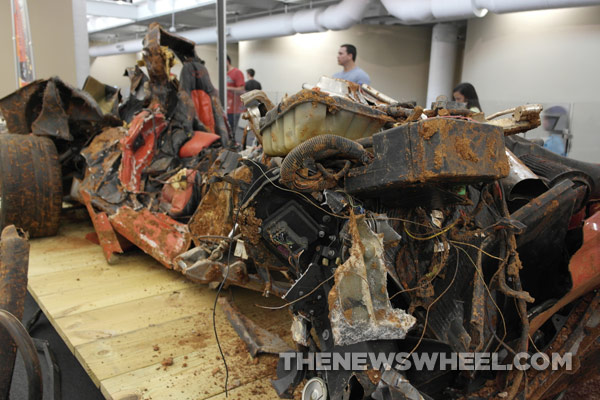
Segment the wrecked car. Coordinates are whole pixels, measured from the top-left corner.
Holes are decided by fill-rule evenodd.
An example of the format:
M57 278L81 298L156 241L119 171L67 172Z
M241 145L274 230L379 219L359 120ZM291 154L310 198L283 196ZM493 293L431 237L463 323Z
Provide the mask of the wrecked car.
M282 399L302 390L302 398L372 399L541 399L558 397L569 385L597 376L600 354L597 346L600 330L598 242L600 166L559 157L516 135L539 125L540 105L519 106L491 119L441 97L429 109L393 99L368 86L324 78L273 105L262 91L244 94L249 126L260 145L241 150L234 142L217 99L191 43L152 24L145 39L144 59L149 75L145 84L140 70L131 70L133 92L125 105L100 110L94 100L54 79L28 86L0 101L14 143L43 136L46 147L58 149L50 157L63 168L62 179L71 178L69 195L86 206L108 262L132 244L193 281L221 288L236 285L283 298L292 317L291 336L304 360L315 354L394 354L415 355L495 353L501 365L509 365L516 354L573 354L575 371L556 369L501 370L403 367L401 358L378 365L368 360L364 368L320 369L286 362L288 348L280 342L256 340L257 330L223 301L223 308L236 327L244 327L251 350L282 353L273 386ZM190 75L179 81L168 72L176 56ZM44 215L58 218L55 203Z

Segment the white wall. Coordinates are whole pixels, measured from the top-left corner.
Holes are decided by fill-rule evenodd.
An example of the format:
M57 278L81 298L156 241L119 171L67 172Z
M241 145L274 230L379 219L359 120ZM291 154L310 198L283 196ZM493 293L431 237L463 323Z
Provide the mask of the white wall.
M356 45L358 53L357 64L370 75L372 86L391 96L400 100L415 100L420 104L424 104L426 91L431 33L431 27L380 26L376 25L357 25L346 31L331 31L252 41L244 41L239 43L240 61L240 69L254 68L256 72L256 78L273 100L278 101L274 96L280 96L285 93L292 94L300 90L303 83L316 84L321 75L331 75L343 69L337 63L337 52L341 44L348 43Z
M67 83L77 86L75 59L72 0L31 0L27 2L29 14L30 30L33 50L36 79L46 79L57 75ZM3 56L0 66L0 99L16 90L16 80L14 64L15 57L12 36L11 8L10 1L2 1L0 5L0 46Z
M468 22L467 35L461 80L473 83L477 90L484 110L487 114L512 106L528 103L558 104L571 106L571 132L574 137L570 157L591 162L600 162L600 101L598 97L600 90L600 6L498 15L489 15L482 19L473 19ZM546 135L539 128L532 136Z
M5 1L0 3L0 48L3 53L3 60L0 64L0 98L1 98L11 93L17 89L15 70L15 59L12 36L11 7L10 2Z

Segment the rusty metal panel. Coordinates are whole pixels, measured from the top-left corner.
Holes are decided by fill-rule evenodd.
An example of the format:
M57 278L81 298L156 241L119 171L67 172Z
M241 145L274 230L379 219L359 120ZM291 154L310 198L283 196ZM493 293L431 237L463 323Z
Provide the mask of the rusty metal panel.
M126 136L121 139L123 157L119 171L119 177L125 190L131 192L136 193L142 191L143 187L141 178L143 170L151 163L155 153L158 142L158 137L167 125L164 117L162 113L151 113L147 111L143 111L134 118Z
M108 215L103 212L96 212L91 203L91 197L89 193L84 190L81 190L80 195L88 211L98 238L99 243L102 247L105 258L109 264L114 262L114 253L124 253L114 230L108 219Z
M329 317L331 321L334 340L337 345L347 345L372 340L403 339L416 321L413 316L400 309L395 309L391 307L386 287L386 278L387 274L383 258L383 246L382 239L372 232L365 222L363 217L350 216L349 227L353 241L349 259L335 270L335 284L329 293L328 299L329 305Z
M5 310L16 316L18 320L22 319L27 288L27 279L29 255L29 242L21 236L13 224L3 229L0 244L0 310ZM0 328L0 399L8 398L12 377L13 368L17 349L15 343L4 329Z
M292 348L279 337L260 327L250 319L242 314L231 302L224 297L220 297L218 302L229 321L242 340L244 341L252 357L262 353L268 353L277 354L292 351Z
M509 172L508 160L504 150L504 137L501 129L490 125L457 119L438 117L407 124L373 135L374 160L369 166L350 169L345 181L345 187L348 192L355 193L433 183L467 183L486 182L506 177Z
M0 99L0 109L6 121L9 132L17 134L29 134L31 131L31 124L37 116L41 110L41 101L47 82L46 80L37 80Z
M53 80L49 80L44 91L41 112L31 126L31 131L37 135L52 136L68 141L72 141L73 137L70 132L69 127L69 117L63 107L61 100L59 91L56 84Z
M530 328L532 334L557 312L563 307L592 290L597 289L600 285L600 236L598 232L600 224L600 211L585 221L584 230L584 241L582 246L571 258L569 264L569 270L571 274L573 285L572 289L562 298L546 311L537 316L531 321Z
M293 96L285 97L279 106L269 111L261 122L260 127L265 154L272 156L284 156L296 146L310 138L325 134L329 134L346 137L353 140L364 137L370 136L381 129L385 124L395 122L393 118L381 111L363 104L338 96L333 96L314 90L302 90Z
M89 94L73 87L64 82L59 77L35 81L0 100L0 109L5 117L9 131L13 133L24 134L32 133L45 136L60 138L71 142L78 135L86 136L94 133L94 129L89 131L89 125L102 125L110 121L103 121L102 112L98 105Z
M164 214L157 213L153 213L146 209L136 211L127 206L123 206L113 215L108 218L115 230L131 242L165 266L172 270L175 257L186 251L190 247L191 239L187 226L172 219Z

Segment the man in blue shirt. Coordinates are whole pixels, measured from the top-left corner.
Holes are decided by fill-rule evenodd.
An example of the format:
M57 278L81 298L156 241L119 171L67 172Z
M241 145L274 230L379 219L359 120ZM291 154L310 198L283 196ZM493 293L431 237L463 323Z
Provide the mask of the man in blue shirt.
M568 133L569 123L567 110L564 107L556 105L558 106L553 106L544 111L542 118L542 127L549 133L549 137L544 142L543 146L549 150L562 156L567 156L570 146L570 139L571 135Z
M344 70L333 75L334 78L343 79L354 82L360 85L364 83L366 84L370 84L370 79L369 75L355 64L356 61L357 51L355 46L350 44L342 44L339 50L337 57L338 65L344 66Z

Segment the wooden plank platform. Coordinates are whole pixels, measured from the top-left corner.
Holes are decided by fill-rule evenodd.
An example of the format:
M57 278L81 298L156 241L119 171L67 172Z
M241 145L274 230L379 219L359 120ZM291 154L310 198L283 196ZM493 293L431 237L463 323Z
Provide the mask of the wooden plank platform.
M28 289L57 331L107 399L124 400L147 399L224 399L225 370L213 334L212 313L216 292L205 285L194 284L178 273L167 269L140 251L133 251L120 256L115 264L107 265L100 247L85 239L85 235L94 230L89 222L71 222L63 224L57 237L31 240ZM268 380L274 377L277 357L273 355L262 355L253 360L221 310L217 307L216 324L229 369L229 399L245 399L257 397L268 399L278 399ZM238 308L259 325L279 335L291 345L289 330L291 321L287 310L272 311L259 308L254 304L274 306L283 302L275 297L265 298L258 293L234 287L227 295L232 295ZM163 365L170 356L173 361L172 365Z

